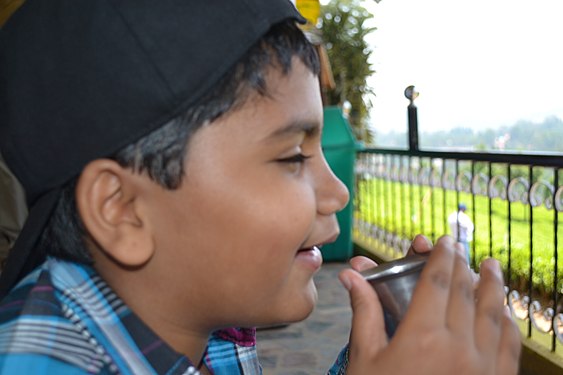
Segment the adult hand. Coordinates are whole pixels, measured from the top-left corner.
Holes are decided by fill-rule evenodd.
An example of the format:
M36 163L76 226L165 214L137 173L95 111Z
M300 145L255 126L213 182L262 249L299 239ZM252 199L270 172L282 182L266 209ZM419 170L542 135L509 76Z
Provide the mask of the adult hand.
M348 368L346 374L459 374L517 374L521 347L519 330L506 311L502 275L498 261L489 258L481 264L481 279L475 290L472 275L463 257L458 253L454 239L446 236L439 239L433 249L416 288L409 310L392 339L389 343L384 328L383 314L377 295L370 285L355 270L344 270L339 277L350 293L353 315ZM359 270L366 265L365 261L354 260L353 267Z

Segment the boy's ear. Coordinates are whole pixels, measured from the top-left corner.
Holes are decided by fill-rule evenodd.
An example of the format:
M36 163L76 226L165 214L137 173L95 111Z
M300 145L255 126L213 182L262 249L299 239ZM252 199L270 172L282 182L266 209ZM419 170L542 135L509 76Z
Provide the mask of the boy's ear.
M91 238L101 249L108 256L122 265L128 267L137 267L146 263L153 256L155 248L153 239L147 219L143 214L140 184L142 179L146 178L120 166L117 162L107 159L98 159L89 163L83 170L78 182L76 190L76 198L77 208L84 225Z

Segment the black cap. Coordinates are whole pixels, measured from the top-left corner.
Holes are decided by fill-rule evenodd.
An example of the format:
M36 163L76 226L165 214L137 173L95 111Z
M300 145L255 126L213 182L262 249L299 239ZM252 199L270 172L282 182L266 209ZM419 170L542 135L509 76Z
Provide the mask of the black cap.
M184 111L210 89L272 25L287 19L305 22L289 0L209 0L203 1L167 0L27 0L8 21L0 32L0 148L7 164L24 187L29 208L29 217L11 252L0 278L0 297L4 296L14 284L41 261L34 247L59 197L60 188L69 180L78 174L89 161L108 156L161 126Z

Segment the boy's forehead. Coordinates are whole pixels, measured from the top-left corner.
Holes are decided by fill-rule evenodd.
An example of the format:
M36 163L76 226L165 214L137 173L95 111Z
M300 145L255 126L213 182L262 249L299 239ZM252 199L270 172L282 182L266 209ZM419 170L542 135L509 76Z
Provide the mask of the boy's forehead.
M298 57L294 55L289 71L284 72L272 66L268 69L265 76L266 93L262 94L253 90L245 101L234 110L227 114L228 117L237 117L235 121L240 121L258 130L268 124L268 138L278 138L302 132L309 134L319 131L322 124L322 103L318 78Z

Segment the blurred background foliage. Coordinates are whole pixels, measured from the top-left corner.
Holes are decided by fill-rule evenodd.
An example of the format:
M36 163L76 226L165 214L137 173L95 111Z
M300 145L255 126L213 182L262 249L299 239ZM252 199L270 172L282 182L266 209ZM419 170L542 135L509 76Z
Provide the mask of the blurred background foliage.
M321 7L321 15L318 26L321 32L324 45L327 51L331 66L335 83L335 89L324 88L325 105L334 105L341 106L349 121L357 138L367 144L371 144L374 136L369 127L369 111L372 106L367 94L373 94L373 90L367 84L368 77L375 73L369 61L372 51L366 40L366 36L377 28L368 25L369 21L373 16L362 5L360 0L334 0Z

